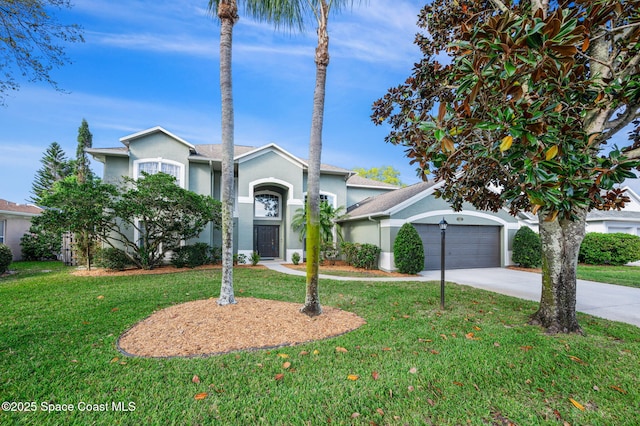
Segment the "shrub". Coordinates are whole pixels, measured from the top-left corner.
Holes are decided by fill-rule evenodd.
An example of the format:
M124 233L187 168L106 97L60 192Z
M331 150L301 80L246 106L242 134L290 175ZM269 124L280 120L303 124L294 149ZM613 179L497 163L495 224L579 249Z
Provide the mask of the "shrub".
M24 260L34 261L45 260L50 260L57 259L62 246L62 237L60 233L47 228L38 217L32 218L32 224L28 232L21 237L20 243L22 251L22 256Z
M234 254L233 257L233 263L236 264L246 264L247 260L247 256L244 254Z
M338 248L333 245L333 243L323 243L321 250L321 257L322 261L328 261L329 265L334 265L340 254Z
M378 257L381 251L379 247L375 245L366 243L361 244L359 243L341 242L341 249L345 257L345 262L357 268L370 269L377 269L377 265Z
M512 258L514 263L526 268L532 268L539 267L542 261L541 254L541 243L539 235L531 229L529 227L523 226L515 234L513 242L513 251Z
M10 249L7 245L0 243L0 275L7 271L10 264L11 264L13 257L12 253Z
M210 250L208 244L200 242L190 245L179 247L173 251L171 262L175 267L180 268L186 266L192 268L206 264L211 261Z
M640 260L640 237L633 235L621 233L613 233L609 234L599 233L587 233L582 243L579 254L579 261L588 264L600 264L621 265Z
M254 251L251 255L250 258L251 264L254 266L256 266L259 262L261 258L260 254L259 253Z
M294 252L292 255L292 262L294 265L298 265L300 261L301 258L299 253L298 252Z
M412 274L416 274L424 269L424 250L422 241L415 227L410 223L405 223L400 229L396 237L393 248L394 252L394 259L395 265L401 273Z
M355 243L343 241L340 246L342 253L343 253L345 262L350 265L353 265L355 261L358 249Z
M220 263L222 259L222 248L218 246L215 246L210 248L210 252L211 262L215 264Z
M132 261L123 250L115 248L104 248L97 251L95 258L95 262L97 266L110 270L121 271L132 265Z

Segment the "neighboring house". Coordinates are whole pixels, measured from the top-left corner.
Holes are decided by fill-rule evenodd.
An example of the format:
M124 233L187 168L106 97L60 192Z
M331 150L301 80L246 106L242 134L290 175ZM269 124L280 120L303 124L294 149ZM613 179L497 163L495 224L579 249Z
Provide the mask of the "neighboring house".
M20 240L23 235L27 233L31 225L31 218L42 213L43 210L33 205L17 204L0 198L0 242L6 245L11 249L13 256L13 260L17 261L22 259Z
M511 216L506 209L496 213L477 210L465 203L461 212L454 212L446 202L435 197L434 191L444 183L424 182L402 188L364 178L349 170L329 165L321 165L320 196L335 207L347 206L347 216L339 221L346 241L375 244L382 249L378 267L384 270L394 270L393 244L398 231L405 222L413 223L422 237L425 249L425 269L440 269L440 232L438 224L443 218L449 223L446 232L446 265L447 269L464 268L500 267L511 264L512 240L520 226L528 226L537 231L537 217L530 214ZM256 250L263 258L276 258L290 261L293 253L303 254L303 245L298 235L290 228L295 211L305 206L308 165L305 160L297 157L275 144L268 144L260 147L235 146L235 170L234 247L237 253L249 255ZM142 172L153 173L161 171L175 176L179 186L220 200L221 145L194 145L160 127L155 127L119 139L123 146L114 148L91 148L86 151L104 165L104 182L119 183L123 176L138 178ZM640 235L640 198L630 191L632 202L624 212L592 212L587 219L587 232L627 232ZM207 227L197 240L213 246L221 246L220 232Z
M291 221L296 211L304 206L306 191L308 166L305 160L298 158L275 144L268 144L260 147L235 146L235 174L234 247L238 254L249 255L256 250L263 258L280 258L290 261L294 251L303 254L303 245L298 234L291 230ZM156 127L120 138L123 147L111 148L91 148L87 150L94 158L104 164L104 182L118 183L124 175L136 179L144 172L150 173L163 172L173 175L181 187L220 199L221 170L222 154L221 145L194 145L160 127ZM321 165L320 196L335 207L350 205L360 200L398 189L394 186L363 178L348 170L328 165ZM197 240L216 247L221 245L221 233L208 227Z

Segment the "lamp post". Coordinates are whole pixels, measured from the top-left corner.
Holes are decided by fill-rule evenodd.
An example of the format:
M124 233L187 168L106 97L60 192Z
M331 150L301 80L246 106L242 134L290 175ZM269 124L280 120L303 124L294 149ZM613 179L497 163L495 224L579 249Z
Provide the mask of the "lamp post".
M444 311L445 304L444 306L445 294L445 237L446 229L448 224L444 218L439 222L439 227L441 231L441 280L440 309Z

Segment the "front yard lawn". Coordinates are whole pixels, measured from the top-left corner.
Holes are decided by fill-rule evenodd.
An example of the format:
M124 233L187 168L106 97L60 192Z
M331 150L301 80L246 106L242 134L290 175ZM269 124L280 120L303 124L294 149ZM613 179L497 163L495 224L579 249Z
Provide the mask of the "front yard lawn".
M58 425L63 424L187 425L206 424L241 425L253 424L284 425L350 424L361 425L454 425L559 424L636 425L640 395L640 328L578 314L587 336L566 335L548 336L525 322L538 304L453 284L447 284L447 310L439 311L439 282L353 282L321 279L320 292L323 304L358 313L368 324L339 337L297 346L200 358L149 359L124 357L115 347L117 336L158 309L188 301L216 297L220 287L220 270L187 270L175 274L108 277L81 277L70 275L71 269L42 265L26 268L14 264L20 273L0 279L0 393L3 401L0 424ZM236 297L253 297L303 303L306 279L262 269L240 268L235 271Z
M579 279L626 286L640 288L640 267L636 266L618 266L596 265L590 265L580 264L577 271Z

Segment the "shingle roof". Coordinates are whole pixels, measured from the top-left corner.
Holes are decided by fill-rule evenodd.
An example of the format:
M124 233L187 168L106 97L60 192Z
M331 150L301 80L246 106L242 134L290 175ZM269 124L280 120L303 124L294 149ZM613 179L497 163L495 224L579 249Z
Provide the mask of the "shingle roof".
M347 220L359 217L377 215L384 215L389 214L389 210L398 205L408 200L435 185L433 181L422 182L373 197L368 198L348 208L347 213Z
M31 214L40 214L43 210L38 207L34 205L22 204L17 204L0 198L0 212L22 213Z

